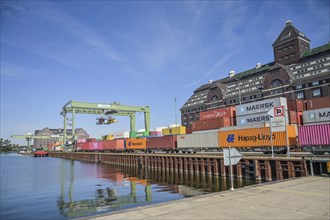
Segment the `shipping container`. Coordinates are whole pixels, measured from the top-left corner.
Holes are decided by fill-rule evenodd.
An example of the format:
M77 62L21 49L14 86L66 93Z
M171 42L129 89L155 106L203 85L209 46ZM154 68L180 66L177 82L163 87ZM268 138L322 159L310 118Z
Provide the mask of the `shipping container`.
M288 111L290 112L289 115L289 124L298 124L297 112L295 111Z
M184 126L177 126L179 127L175 127L162 129L162 134L165 135L173 135L186 134L186 127Z
M325 108L312 110L306 111L303 112L303 124L321 123L329 123L330 121L330 106L329 108Z
M190 134L194 131L192 131L192 127L186 127L186 134Z
M267 114L267 112L263 112L265 113L261 113L249 115L239 116L236 118L236 122L237 126L241 126L251 124L269 123L270 121L270 115ZM289 121L287 112L285 112L285 113L286 122L288 125Z
M327 97L322 97L310 99L305 101L307 105L307 109L305 110L313 110L317 109L326 108L330 107L330 96L325 96Z
M243 116L256 114L261 113L267 113L271 108L279 106L284 106L284 110L287 110L287 102L286 98L280 97L279 98L275 98L271 99L263 100L255 102L248 103L236 106L236 116Z
M330 146L330 124L321 124L317 125L306 125L298 127L299 140L299 144L302 146L310 146L325 145Z
M136 137L142 137L149 136L150 135L149 131L141 131L139 132L140 131L136 132Z
M160 132L163 131L161 130L169 127L156 127L154 130L155 131Z
M272 132L272 137L270 134L270 127L263 127L261 128L257 128L237 130L227 131L219 131L220 138L220 142L219 140L220 147L271 147L271 138L274 146L287 146L286 136L285 132ZM287 125L287 129L289 144L291 146L297 146L297 141L296 137L297 135L297 131L296 126L292 125Z
M114 133L114 139L116 139L129 138L130 136L130 132L128 131L121 131L123 132L118 132Z
M96 141L96 138L90 138L86 139L86 142L91 142Z
M86 139L77 139L77 143L85 143L86 141Z
M121 151L125 150L125 140L123 139L117 139L115 140L107 140L103 141L103 150L116 150Z
M185 148L211 148L219 148L219 139L218 141L219 136L219 132L217 130L216 132L202 133L198 133L182 135L178 135L177 140L177 147L178 149Z
M93 142L89 142L88 145L89 143L89 150L103 150L103 148L102 141L97 141Z
M219 108L206 111L202 112L200 112L200 120L206 120L218 118L225 117L234 118L235 116L236 107L227 107L223 108Z
M176 148L177 136L175 135L167 135L169 136L155 137L147 138L146 142L147 148L147 150L152 149L169 149L173 150Z
M146 148L146 138L141 138L137 139L133 138L128 138L130 139L126 139L126 150L145 150Z
M221 127L227 127L231 126L231 119L227 117L221 117L223 118L208 119L210 120L197 121L193 122L192 126L192 130L193 132L196 131L206 130L217 129Z
M160 131L150 131L150 134L148 135L153 136L162 136L162 132Z
M264 123L252 124L248 124L239 126L235 126L225 127L218 129L221 131L228 131L235 130L248 129L255 128L270 127L270 122L266 122Z

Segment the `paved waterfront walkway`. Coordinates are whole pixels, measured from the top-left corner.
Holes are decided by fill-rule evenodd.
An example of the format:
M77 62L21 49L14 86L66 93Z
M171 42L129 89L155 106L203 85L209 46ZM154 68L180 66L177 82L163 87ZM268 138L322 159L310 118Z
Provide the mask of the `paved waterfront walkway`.
M230 191L216 193L158 204L120 211L105 215L99 216L95 216L89 219L103 220L114 219L209 219L298 219L325 219L330 220L330 178L326 177L302 177L300 178L265 184L247 187L230 192Z

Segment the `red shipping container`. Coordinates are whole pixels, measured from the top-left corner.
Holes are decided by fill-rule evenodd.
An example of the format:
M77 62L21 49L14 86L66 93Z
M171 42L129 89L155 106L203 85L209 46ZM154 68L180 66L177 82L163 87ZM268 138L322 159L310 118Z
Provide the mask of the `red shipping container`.
M297 112L297 123L298 125L302 125L303 119L303 113L301 112Z
M301 100L296 100L296 110L297 112L301 112L304 111L304 102Z
M193 122L192 127L192 131L196 131L207 130L217 129L223 127L228 127L232 125L232 118L227 117L223 117L221 118L217 118L208 120L198 121Z
M156 137L148 138L146 143L147 147L147 149L172 149L172 150L176 148L177 140L177 136L175 135L167 135L169 136Z
M81 150L90 150L89 147L89 143L91 142L87 142L83 143L79 143L81 144Z
M298 123L297 116L297 112L295 111L289 111L289 123L292 124L297 124Z
M203 120L215 119L216 118L229 117L233 118L235 117L236 107L225 107L227 108L222 108L214 109L202 112L200 112L200 118L201 122Z
M102 141L97 141L93 142L89 142L88 145L89 143L89 150L103 150L103 148Z
M117 139L113 140L107 140L103 141L103 150L124 150L125 148L125 140L123 139Z
M330 96L328 96L326 97L315 98L313 99L307 100L307 110L312 110L317 109L330 107Z
M186 134L192 134L192 127L186 127Z
M85 140L87 141L85 142L92 142L96 141L96 138L90 138Z

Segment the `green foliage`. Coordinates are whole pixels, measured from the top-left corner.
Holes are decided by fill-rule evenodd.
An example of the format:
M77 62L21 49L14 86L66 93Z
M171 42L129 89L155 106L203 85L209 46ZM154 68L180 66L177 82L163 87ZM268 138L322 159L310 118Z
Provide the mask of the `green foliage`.
M13 151L13 146L10 141L10 140L5 139L1 138L0 139L0 152L9 152Z

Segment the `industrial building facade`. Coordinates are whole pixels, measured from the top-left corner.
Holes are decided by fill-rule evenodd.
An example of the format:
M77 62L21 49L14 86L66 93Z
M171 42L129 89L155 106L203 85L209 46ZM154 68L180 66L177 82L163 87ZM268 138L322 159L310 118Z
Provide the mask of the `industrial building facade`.
M54 144L60 140L59 137L63 137L64 131L64 130L60 128L56 129L51 129L47 127L41 130L35 130L35 136L49 136L49 138L35 138L34 141L34 145L33 143L34 148L38 148L43 147ZM89 134L82 128L76 128L75 131L76 136L80 139L87 139L89 138ZM68 128L66 132L68 136L71 136L72 134L72 130ZM68 140L71 141L73 140Z
M303 111L330 107L330 42L324 45L316 48L310 49L310 40L301 32L294 27L291 21L287 21L284 28L273 44L274 56L274 61L266 64L262 64L258 63L254 68L240 73L230 72L228 77L214 81L210 81L196 89L192 95L181 108L181 125L191 128L193 123L200 120L200 113L214 109L239 105L250 102L279 97L283 97L287 98L289 111ZM304 124L301 120L298 124ZM298 106L297 101L300 101Z

